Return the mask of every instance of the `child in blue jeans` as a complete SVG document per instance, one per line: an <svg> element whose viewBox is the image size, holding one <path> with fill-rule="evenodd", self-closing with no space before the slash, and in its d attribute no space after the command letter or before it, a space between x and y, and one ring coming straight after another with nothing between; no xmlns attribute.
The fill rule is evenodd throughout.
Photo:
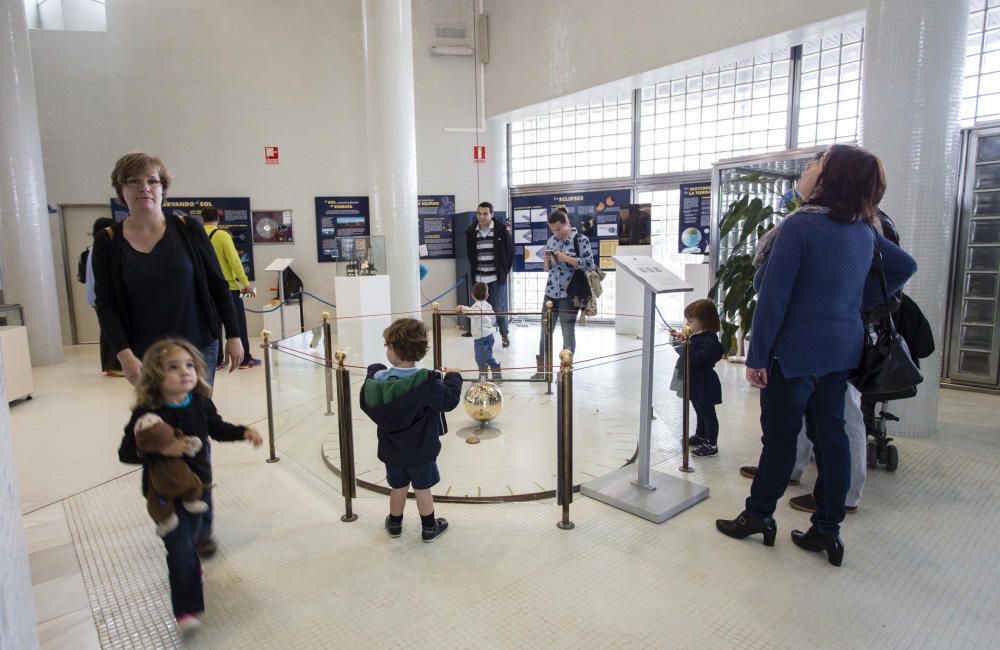
<svg viewBox="0 0 1000 650"><path fill-rule="evenodd" d="M466 314L470 319L471 331L474 341L475 358L479 372L479 381L486 381L488 369L492 371L492 380L496 382L502 381L501 366L493 355L494 335L496 324L495 314L491 306L487 301L489 297L488 286L484 283L476 283L472 290L473 304L468 307L456 306L456 311Z"/></svg>
<svg viewBox="0 0 1000 650"><path fill-rule="evenodd" d="M409 317L394 321L383 333L387 358L393 367L377 364L369 366L366 380L361 391L360 409L377 424L378 458L385 464L387 483L391 489L388 515L384 526L391 537L399 537L409 488L412 485L422 526L422 541L431 543L448 529L447 519L435 517L432 487L441 480L436 460L441 448L440 438L448 431L443 413L456 409L461 397L462 377L457 371L449 370L442 371L417 368L416 363L426 355L429 345L429 336L426 326L420 321Z"/></svg>
<svg viewBox="0 0 1000 650"><path fill-rule="evenodd" d="M699 299L685 307L684 314L689 335L671 329L675 338L683 342L686 338L690 338L690 400L697 416L696 434L689 439L694 455L701 457L714 456L718 454L719 421L714 407L721 403L721 383L713 367L722 358L724 351L718 336L721 326L715 303L708 299ZM678 360L679 364L683 362L683 357Z"/></svg>

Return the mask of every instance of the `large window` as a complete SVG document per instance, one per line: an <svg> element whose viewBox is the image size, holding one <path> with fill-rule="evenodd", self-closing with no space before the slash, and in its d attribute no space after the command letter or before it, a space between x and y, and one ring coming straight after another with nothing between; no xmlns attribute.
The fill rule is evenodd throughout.
<svg viewBox="0 0 1000 650"><path fill-rule="evenodd" d="M1000 0L971 0L971 8L968 33L961 108L962 127L971 127L977 122L1000 119Z"/></svg>
<svg viewBox="0 0 1000 650"><path fill-rule="evenodd" d="M511 123L510 143L511 185L516 186L632 177L631 159L633 110L631 94L623 93L584 105L543 113L534 117Z"/></svg>
<svg viewBox="0 0 1000 650"><path fill-rule="evenodd" d="M858 124L861 90L861 74L863 39L863 29L853 30L804 43L802 47L797 146L804 147L855 141L858 136Z"/></svg>
<svg viewBox="0 0 1000 650"><path fill-rule="evenodd" d="M788 116L790 67L789 50L782 50L642 88L641 99L639 175L647 175L709 169L719 159L786 149Z"/></svg>

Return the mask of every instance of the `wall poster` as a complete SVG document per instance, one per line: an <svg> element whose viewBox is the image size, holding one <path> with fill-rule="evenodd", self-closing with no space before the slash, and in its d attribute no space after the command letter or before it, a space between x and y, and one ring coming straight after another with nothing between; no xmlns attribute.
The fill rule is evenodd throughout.
<svg viewBox="0 0 1000 650"><path fill-rule="evenodd" d="M418 199L419 243L420 259L451 259L455 258L454 233L454 224L455 204L454 195L420 195Z"/></svg>
<svg viewBox="0 0 1000 650"><path fill-rule="evenodd" d="M370 235L369 214L369 200L367 196L353 196L349 197L315 197L317 250L319 262L337 262L340 255L336 238L366 236Z"/></svg>
<svg viewBox="0 0 1000 650"><path fill-rule="evenodd" d="M255 209L252 213L253 235L253 242L256 244L289 243L294 243L293 231L292 210L259 211Z"/></svg>
<svg viewBox="0 0 1000 650"><path fill-rule="evenodd" d="M612 250L611 241L618 242L619 215L621 207L629 204L631 191L627 189L516 196L511 198L513 233L515 249L514 272L544 272L542 252L551 234L547 222L548 214L559 205L566 207L571 225L588 237L595 260L603 270L614 270L609 254Z"/></svg>
<svg viewBox="0 0 1000 650"><path fill-rule="evenodd" d="M679 185L680 193L679 224L678 231L678 252L683 253L704 254L707 250L710 235L711 203L711 182L683 184Z"/></svg>

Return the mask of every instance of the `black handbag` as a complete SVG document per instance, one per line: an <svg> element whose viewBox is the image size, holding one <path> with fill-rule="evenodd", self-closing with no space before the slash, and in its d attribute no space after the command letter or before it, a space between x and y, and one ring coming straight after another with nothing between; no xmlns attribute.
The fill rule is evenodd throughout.
<svg viewBox="0 0 1000 650"><path fill-rule="evenodd" d="M578 299L581 303L585 303L591 298L592 294L591 288L584 269L576 268L573 272L569 283L567 287L567 297ZM574 238L574 245L576 252L577 259L580 260L579 233Z"/></svg>
<svg viewBox="0 0 1000 650"><path fill-rule="evenodd" d="M886 316L878 324L866 325L864 348L859 366L850 377L850 382L857 388L864 398L873 401L887 401L891 395L898 400L900 394L915 393L915 387L923 381L922 374L912 358L905 340L897 331L891 310L886 310ZM877 231L874 239L873 268L879 277L884 304L890 304Z"/></svg>

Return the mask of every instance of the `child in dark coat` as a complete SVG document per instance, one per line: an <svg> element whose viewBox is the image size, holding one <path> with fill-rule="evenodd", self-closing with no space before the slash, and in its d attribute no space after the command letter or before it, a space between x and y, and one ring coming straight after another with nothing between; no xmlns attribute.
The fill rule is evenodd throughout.
<svg viewBox="0 0 1000 650"><path fill-rule="evenodd" d="M203 514L211 504L209 491L204 489L205 508L185 506L178 498L168 505L162 495L149 496L156 483L157 465L169 459L181 459L203 486L210 486L213 480L210 451L210 438L220 441L248 440L257 448L263 441L256 429L224 422L210 398L211 387L205 381L205 363L200 353L190 342L180 339L165 339L155 343L145 352L140 376L136 386L136 404L118 451L119 458L123 463L142 464L142 491L148 506L151 500L163 500L163 506L171 508L176 520L163 537L173 611L179 632L186 634L198 628L205 608L200 559L198 550ZM182 433L155 453L142 453L142 425L137 442L136 423L150 414ZM197 451L191 455L191 436L200 441Z"/></svg>
<svg viewBox="0 0 1000 650"><path fill-rule="evenodd" d="M722 358L724 351L718 336L721 326L715 302L708 299L700 299L689 304L684 311L688 335L671 329L671 334L681 342L690 337L690 399L697 416L696 434L689 439L689 443L694 449L693 454L700 457L718 455L718 443L719 423L714 407L721 403L721 383L713 367ZM677 363L685 362L682 356Z"/></svg>
<svg viewBox="0 0 1000 650"><path fill-rule="evenodd" d="M360 408L377 424L378 458L385 464L387 481L391 489L389 514L385 521L385 528L391 537L400 537L408 487L412 485L422 523L422 541L431 542L447 530L448 520L435 517L433 497L430 489L441 480L436 460L441 448L440 438L447 430L444 413L455 409L461 399L462 377L457 371L430 371L415 366L426 355L429 340L427 328L421 321L405 317L392 323L384 332L386 355L392 367L377 363L369 366L366 380L361 391Z"/></svg>

